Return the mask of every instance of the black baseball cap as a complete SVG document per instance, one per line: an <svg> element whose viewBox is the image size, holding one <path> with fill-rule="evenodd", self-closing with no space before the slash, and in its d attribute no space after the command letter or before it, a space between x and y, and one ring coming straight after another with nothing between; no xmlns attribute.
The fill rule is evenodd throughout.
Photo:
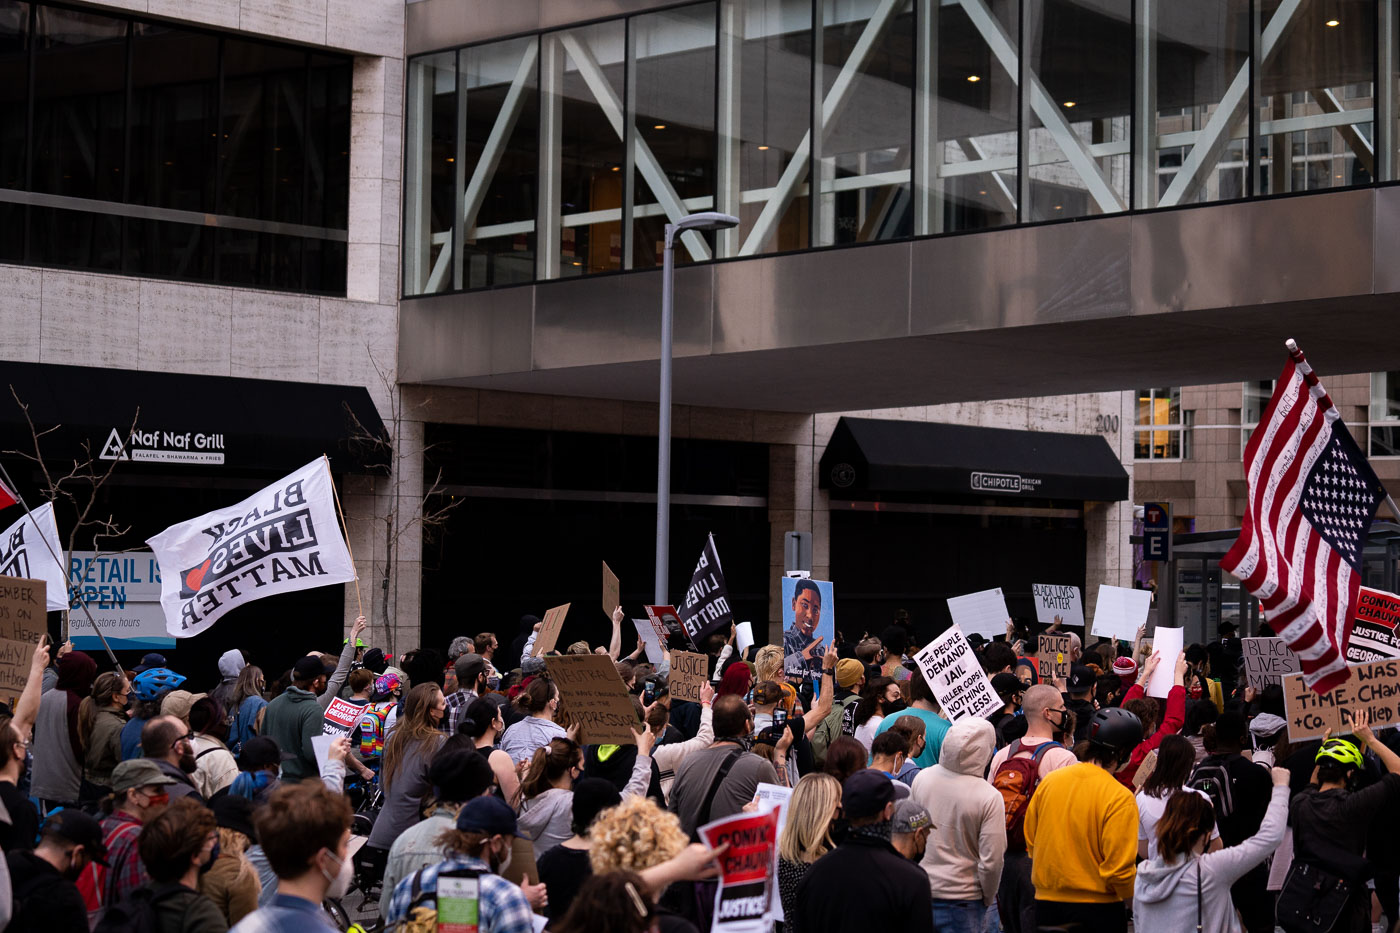
<svg viewBox="0 0 1400 933"><path fill-rule="evenodd" d="M295 758L292 754L282 752L276 741L266 736L256 736L244 742L237 760L238 767L244 771L255 771L274 766L280 766L281 762Z"/></svg>
<svg viewBox="0 0 1400 933"><path fill-rule="evenodd" d="M164 668L167 666L167 662L163 654L152 652L144 655L139 665L132 669L134 673L139 674L151 669Z"/></svg>
<svg viewBox="0 0 1400 933"><path fill-rule="evenodd" d="M107 866L107 850L103 840L103 833L99 822L93 817L77 809L64 808L50 814L43 827L44 834L55 834L70 842L81 845L89 857L98 864Z"/></svg>
<svg viewBox="0 0 1400 933"><path fill-rule="evenodd" d="M894 800L895 794L892 780L882 772L868 769L856 772L847 778L843 784L842 805L847 819L858 819L873 816L879 813Z"/></svg>
<svg viewBox="0 0 1400 933"><path fill-rule="evenodd" d="M500 798L492 796L479 796L467 802L459 812L456 822L457 829L464 832L474 832L492 836L496 835L519 836L518 824L514 810Z"/></svg>
<svg viewBox="0 0 1400 933"><path fill-rule="evenodd" d="M1067 683L1068 693L1082 693L1090 691L1095 688L1097 678L1093 670L1086 665L1072 665Z"/></svg>
<svg viewBox="0 0 1400 933"><path fill-rule="evenodd" d="M991 684L994 691L1004 700L1014 695L1024 693L1027 687L1018 677L1010 673L1001 673L991 677Z"/></svg>
<svg viewBox="0 0 1400 933"><path fill-rule="evenodd" d="M328 675L334 671L336 667L324 663L319 656L309 655L298 660L293 667L294 680L309 680L324 675Z"/></svg>

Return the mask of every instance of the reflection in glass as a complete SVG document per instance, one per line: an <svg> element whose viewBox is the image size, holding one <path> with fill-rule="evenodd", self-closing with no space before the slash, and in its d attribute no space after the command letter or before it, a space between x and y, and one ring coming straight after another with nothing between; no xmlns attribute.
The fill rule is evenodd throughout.
<svg viewBox="0 0 1400 933"><path fill-rule="evenodd" d="M456 76L456 52L449 51L410 60L407 80L405 194L404 290L409 295L448 291L452 285L449 248L453 228L457 117Z"/></svg>
<svg viewBox="0 0 1400 933"><path fill-rule="evenodd" d="M531 281L535 273L535 216L538 164L537 146L539 123L537 87L538 38L529 37L462 50L458 85L458 114L465 117L465 129L458 135L455 189L465 192L459 218L454 215L452 237L462 235L462 251L454 253L454 288L469 288Z"/></svg>
<svg viewBox="0 0 1400 933"><path fill-rule="evenodd" d="M979 10L975 20L964 6L932 4L938 16L935 114L929 117L936 126L935 162L936 190L943 207L929 206L930 226L917 232L924 233L988 228L1017 222L1017 112L1019 95L1016 75L1007 71L1007 63L993 51L993 42L1014 50L1018 45L1019 3L1014 0L995 0Z"/></svg>
<svg viewBox="0 0 1400 933"><path fill-rule="evenodd" d="M750 255L807 248L809 244L810 217L807 190L812 82L812 4L807 0L751 0L723 5L720 24L722 49L719 93L720 151L717 186L720 210L741 218L738 228L717 234L719 256Z"/></svg>
<svg viewBox="0 0 1400 933"><path fill-rule="evenodd" d="M13 0L3 0L0 4L0 187L18 189L26 188L26 166L25 157L27 110L30 4ZM24 206L0 202L0 262L23 262Z"/></svg>
<svg viewBox="0 0 1400 933"><path fill-rule="evenodd" d="M818 124L815 164L819 198L815 208L814 245L831 245L898 238L913 233L910 169L912 162L912 110L915 58L912 0L893 3L880 0L822 0L822 42L817 84L823 99L816 109Z"/></svg>
<svg viewBox="0 0 1400 933"><path fill-rule="evenodd" d="M305 113L307 52L294 49L229 39L224 42L222 118L223 124L219 139L221 175L217 210L240 216L297 223L302 222L302 193L304 185L303 146L301 121Z"/></svg>
<svg viewBox="0 0 1400 933"><path fill-rule="evenodd" d="M1152 4L1150 73L1140 77L1140 89L1155 115L1150 138L1141 147L1146 153L1135 192L1136 206L1146 208L1245 197L1248 73L1250 10L1249 0L1176 0L1169 4Z"/></svg>
<svg viewBox="0 0 1400 933"><path fill-rule="evenodd" d="M622 269L622 215L624 174L623 113L625 22L618 20L543 36L541 51L542 134L558 141L558 158L548 169L557 174L540 209L547 227L542 227L539 247L544 278Z"/></svg>
<svg viewBox="0 0 1400 933"><path fill-rule="evenodd" d="M716 4L705 3L634 17L629 28L632 45L629 105L634 143L634 194L631 268L660 266L665 225L693 212L713 210L715 183L715 137L714 133ZM702 233L690 232L675 246L675 261L679 264L710 258L711 250Z"/></svg>
<svg viewBox="0 0 1400 933"><path fill-rule="evenodd" d="M1117 212L1128 208L1133 70L1132 0L1024 0L1025 46L1029 51L1026 95L1026 159L1029 165L1028 204L1022 207L1022 220L1039 221Z"/></svg>
<svg viewBox="0 0 1400 933"><path fill-rule="evenodd" d="M1375 176L1373 119L1375 18L1377 5L1369 0L1305 0L1283 3L1278 0L1258 0L1261 29L1255 43L1261 52L1256 93L1257 109L1258 195L1322 189L1369 183Z"/></svg>

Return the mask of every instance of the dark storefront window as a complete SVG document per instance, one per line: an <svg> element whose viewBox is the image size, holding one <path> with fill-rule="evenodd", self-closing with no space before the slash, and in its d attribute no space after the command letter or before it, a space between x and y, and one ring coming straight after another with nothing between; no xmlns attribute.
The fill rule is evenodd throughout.
<svg viewBox="0 0 1400 933"><path fill-rule="evenodd" d="M345 294L351 73L350 58L60 7L0 0L0 261L266 288L341 295Z"/></svg>

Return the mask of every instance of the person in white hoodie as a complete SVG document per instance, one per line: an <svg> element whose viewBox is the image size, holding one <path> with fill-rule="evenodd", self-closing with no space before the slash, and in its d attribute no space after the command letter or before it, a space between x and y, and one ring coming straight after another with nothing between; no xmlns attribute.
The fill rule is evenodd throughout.
<svg viewBox="0 0 1400 933"><path fill-rule="evenodd" d="M987 768L995 750L995 729L987 719L970 716L954 724L945 735L937 764L920 771L913 781L911 799L927 809L933 825L921 864L929 879L935 928L942 933L974 933L983 929L987 908L994 903L1003 867L1006 839L1004 802L1000 793L986 780Z"/></svg>
<svg viewBox="0 0 1400 933"><path fill-rule="evenodd" d="M1230 886L1269 856L1281 842L1288 816L1290 771L1272 767L1272 795L1259 831L1239 844L1211 852L1205 852L1215 820L1210 803L1200 795L1186 790L1171 796L1157 825L1157 855L1138 865L1133 896L1135 928L1160 933L1238 933L1241 928L1231 899Z"/></svg>

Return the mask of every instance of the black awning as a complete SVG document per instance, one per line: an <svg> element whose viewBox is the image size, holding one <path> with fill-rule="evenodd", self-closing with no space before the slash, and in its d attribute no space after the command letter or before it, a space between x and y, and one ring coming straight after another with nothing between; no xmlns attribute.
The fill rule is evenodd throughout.
<svg viewBox="0 0 1400 933"><path fill-rule="evenodd" d="M820 461L820 485L834 496L850 498L872 493L931 494L986 497L1119 501L1128 499L1129 478L1104 437L1097 436L976 427L963 425L841 417Z"/></svg>
<svg viewBox="0 0 1400 933"><path fill-rule="evenodd" d="M386 429L367 390L362 387L0 361L0 452L11 450L33 453L34 443L31 430L15 397L25 404L37 431L53 430L40 439L45 459L57 464L84 456L83 443L105 460L123 457L157 472L167 465L200 472L266 472L280 475L298 468L324 453L330 457L333 472L387 473L390 461Z"/></svg>

